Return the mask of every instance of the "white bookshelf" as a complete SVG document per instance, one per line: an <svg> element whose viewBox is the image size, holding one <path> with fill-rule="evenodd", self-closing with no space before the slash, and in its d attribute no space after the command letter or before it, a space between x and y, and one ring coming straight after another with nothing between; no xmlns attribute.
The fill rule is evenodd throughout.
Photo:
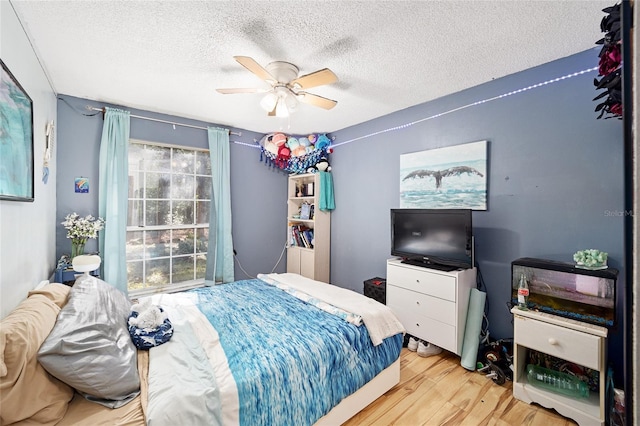
<svg viewBox="0 0 640 426"><path fill-rule="evenodd" d="M328 283L330 279L330 234L331 212L319 210L320 177L318 173L309 173L290 175L288 180L287 221L287 272L296 273L312 279ZM313 217L308 219L299 217L304 204L313 207ZM310 229L313 234L313 241L305 241L304 237L297 238L293 235L297 229L298 236L303 233L308 237L309 233L303 230Z"/></svg>

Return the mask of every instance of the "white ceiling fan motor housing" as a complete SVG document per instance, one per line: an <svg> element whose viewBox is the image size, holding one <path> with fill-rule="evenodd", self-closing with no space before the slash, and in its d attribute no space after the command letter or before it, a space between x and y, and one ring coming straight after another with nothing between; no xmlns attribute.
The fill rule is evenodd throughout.
<svg viewBox="0 0 640 426"><path fill-rule="evenodd" d="M281 83L285 85L294 79L298 77L299 70L298 67L293 64L287 62L281 61L270 62L266 67L266 70Z"/></svg>

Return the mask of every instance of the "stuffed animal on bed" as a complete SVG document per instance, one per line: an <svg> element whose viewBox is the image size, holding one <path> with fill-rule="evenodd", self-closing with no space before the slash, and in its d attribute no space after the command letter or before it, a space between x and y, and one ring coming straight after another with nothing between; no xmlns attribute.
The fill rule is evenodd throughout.
<svg viewBox="0 0 640 426"><path fill-rule="evenodd" d="M135 304L131 307L132 311L128 319L128 329L132 342L138 349L147 350L153 347L158 346L170 340L173 334L173 327L166 312L160 307L147 302L143 304Z"/></svg>
<svg viewBox="0 0 640 426"><path fill-rule="evenodd" d="M150 330L155 329L161 326L167 318L167 314L161 310L158 306L147 304L146 305L140 304L134 304L132 307L132 312L138 312L137 318L133 316L129 317L129 325L146 330Z"/></svg>

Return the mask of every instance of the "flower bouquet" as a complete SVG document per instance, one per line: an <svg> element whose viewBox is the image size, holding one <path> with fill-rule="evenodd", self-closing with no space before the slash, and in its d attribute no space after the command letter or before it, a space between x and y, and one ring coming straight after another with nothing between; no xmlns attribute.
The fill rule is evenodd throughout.
<svg viewBox="0 0 640 426"><path fill-rule="evenodd" d="M89 215L82 217L75 212L66 216L65 221L61 223L67 231L67 238L71 239L72 243L72 248L71 259L84 253L84 247L86 240L90 238L93 239L98 237L98 232L104 228L105 221L101 218L96 218L91 215Z"/></svg>

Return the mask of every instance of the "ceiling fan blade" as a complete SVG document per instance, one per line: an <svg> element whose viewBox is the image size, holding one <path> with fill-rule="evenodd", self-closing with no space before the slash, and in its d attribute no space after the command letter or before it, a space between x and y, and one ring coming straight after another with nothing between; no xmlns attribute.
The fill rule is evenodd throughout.
<svg viewBox="0 0 640 426"><path fill-rule="evenodd" d="M297 78L288 83L293 87L304 89L315 87L322 85L330 84L338 81L338 77L328 68L325 68L314 72Z"/></svg>
<svg viewBox="0 0 640 426"><path fill-rule="evenodd" d="M267 82L272 85L277 83L277 79L273 77L270 73L253 59L251 57L243 56L234 56L234 59L248 70L263 80Z"/></svg>
<svg viewBox="0 0 640 426"><path fill-rule="evenodd" d="M222 89L216 89L216 91L222 94L229 94L250 93L264 93L268 91L269 90L264 89L254 88L224 88Z"/></svg>
<svg viewBox="0 0 640 426"><path fill-rule="evenodd" d="M337 103L337 101L333 100L317 95L305 92L298 92L298 99L302 102L312 105L320 107L328 110L333 108Z"/></svg>

